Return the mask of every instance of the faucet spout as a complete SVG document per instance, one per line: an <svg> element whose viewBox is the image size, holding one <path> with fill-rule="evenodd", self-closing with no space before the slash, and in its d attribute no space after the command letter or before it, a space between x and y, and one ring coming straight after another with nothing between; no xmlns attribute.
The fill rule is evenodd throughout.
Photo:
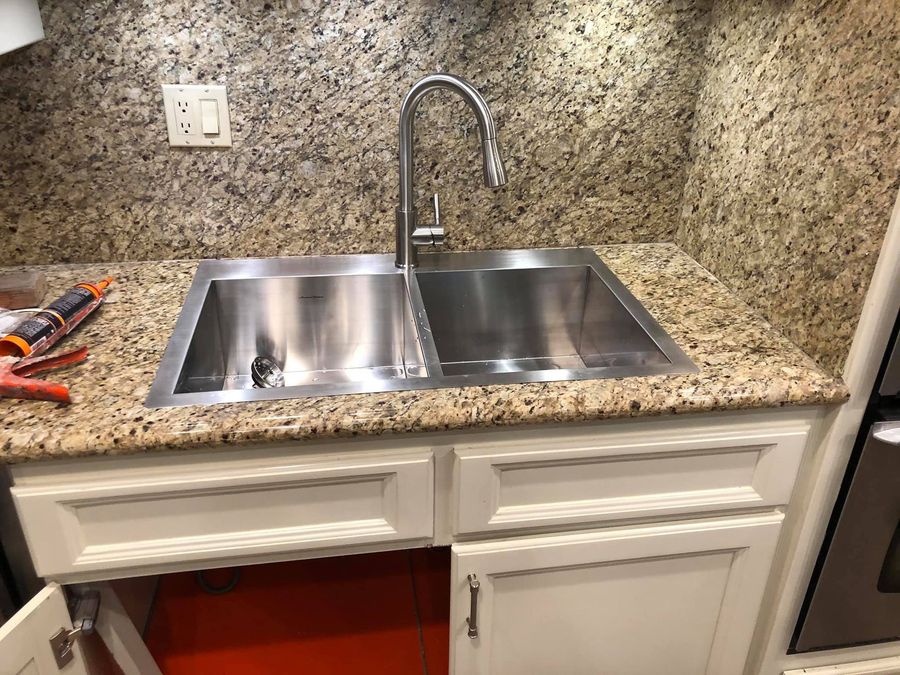
<svg viewBox="0 0 900 675"><path fill-rule="evenodd" d="M405 96L401 106L399 129L400 178L399 185L399 204L396 211L396 266L402 268L415 267L417 263L417 250L414 235L417 231L417 214L414 201L413 151L415 114L420 102L428 93L437 89L446 89L454 92L463 98L476 116L481 143L483 166L483 178L485 186L495 188L505 185L507 181L506 172L498 149L496 128L492 114L485 100L475 87L459 76L443 73L426 76L418 81Z"/></svg>
<svg viewBox="0 0 900 675"><path fill-rule="evenodd" d="M485 186L491 188L497 188L507 184L508 181L504 165L500 156L496 138L493 138L482 142L483 170L483 178Z"/></svg>

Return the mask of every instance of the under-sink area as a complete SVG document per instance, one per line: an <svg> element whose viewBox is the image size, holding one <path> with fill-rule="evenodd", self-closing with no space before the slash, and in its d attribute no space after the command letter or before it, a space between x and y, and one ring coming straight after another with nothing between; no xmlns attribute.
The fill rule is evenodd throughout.
<svg viewBox="0 0 900 675"><path fill-rule="evenodd" d="M422 254L416 269L397 269L392 255L361 255L201 261L145 405L158 407L450 387L689 373L697 369L655 320L590 248ZM253 372L261 359L279 374L274 387Z"/></svg>

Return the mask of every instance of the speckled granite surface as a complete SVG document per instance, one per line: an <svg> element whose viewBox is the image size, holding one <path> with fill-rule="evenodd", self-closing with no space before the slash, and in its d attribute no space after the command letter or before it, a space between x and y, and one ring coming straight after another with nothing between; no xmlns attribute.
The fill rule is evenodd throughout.
<svg viewBox="0 0 900 675"><path fill-rule="evenodd" d="M900 3L895 0L760 0L717 0L713 9L704 82L697 105L697 118L692 140L692 160L676 242L833 373L842 370L900 183Z"/></svg>
<svg viewBox="0 0 900 675"><path fill-rule="evenodd" d="M463 388L149 410L142 406L197 264L193 262L160 262L45 267L54 292L80 281L112 273L118 277L117 289L105 306L59 346L90 345L91 360L55 375L72 387L74 403L67 408L44 402L0 401L0 461L11 462L51 458L134 453L156 449L187 449L239 442L293 440L602 419L606 418L839 402L847 393L842 382L827 375L805 354L769 326L687 255L671 243L598 247L598 253L697 364L701 372L687 375Z"/></svg>
<svg viewBox="0 0 900 675"><path fill-rule="evenodd" d="M0 59L0 264L369 252L390 252L397 193L397 122L402 95L422 75L441 70L463 75L481 89L494 110L511 184L496 193L481 188L476 125L472 114L453 96L439 94L423 102L417 129L418 194L424 211L432 191L440 190L451 249L507 248L672 240L685 176L689 134L705 39L709 0L531 0L316 2L309 0L40 0L47 40ZM161 83L227 83L235 145L229 152L168 148L160 89Z"/></svg>

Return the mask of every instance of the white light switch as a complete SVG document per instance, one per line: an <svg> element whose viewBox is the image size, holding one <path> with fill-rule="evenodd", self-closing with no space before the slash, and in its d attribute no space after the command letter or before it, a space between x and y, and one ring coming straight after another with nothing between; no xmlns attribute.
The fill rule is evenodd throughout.
<svg viewBox="0 0 900 675"><path fill-rule="evenodd" d="M201 130L204 135L219 135L219 129L218 106L215 99L200 99L201 121Z"/></svg>
<svg viewBox="0 0 900 675"><path fill-rule="evenodd" d="M230 147L232 143L226 91L225 85L175 85L167 84L162 86L168 133L170 146L187 147Z"/></svg>

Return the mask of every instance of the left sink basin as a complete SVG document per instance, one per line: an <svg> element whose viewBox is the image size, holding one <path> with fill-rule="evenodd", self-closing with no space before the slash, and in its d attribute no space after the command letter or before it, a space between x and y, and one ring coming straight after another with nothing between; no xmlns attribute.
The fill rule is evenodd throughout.
<svg viewBox="0 0 900 675"><path fill-rule="evenodd" d="M403 274L396 269L390 256L363 256L202 261L146 403L149 407L403 389L401 382L428 375ZM250 365L260 356L274 360L284 371L284 388L254 389Z"/></svg>

